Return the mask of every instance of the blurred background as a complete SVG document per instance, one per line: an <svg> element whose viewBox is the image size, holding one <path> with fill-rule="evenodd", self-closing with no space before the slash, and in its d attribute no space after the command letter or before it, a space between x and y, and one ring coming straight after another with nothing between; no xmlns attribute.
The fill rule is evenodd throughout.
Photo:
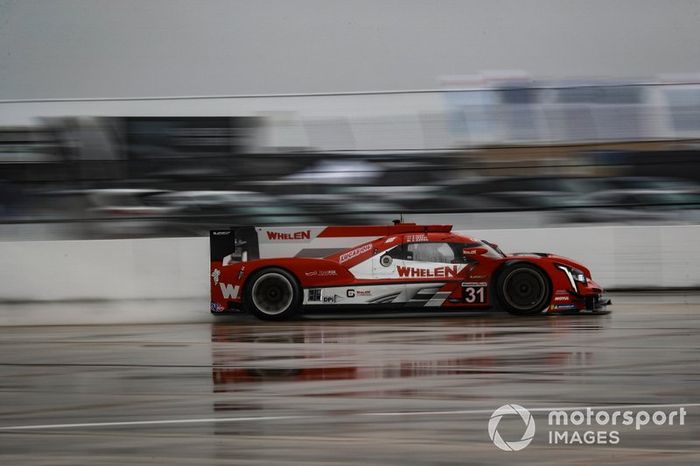
<svg viewBox="0 0 700 466"><path fill-rule="evenodd" d="M517 2L443 2L438 10L423 2L407 2L400 10L391 2L359 2L356 9L340 2L208 2L153 2L0 2L3 63L0 74L0 239L73 239L205 235L209 229L232 225L386 223L398 217L407 221L452 223L461 228L521 228L587 224L696 224L700 216L700 80L694 24L697 3L620 2L605 15L581 2L537 2L537 8ZM656 29L666 20L673 28Z"/></svg>
<svg viewBox="0 0 700 466"><path fill-rule="evenodd" d="M464 228L539 227L578 224L698 223L700 214L700 84L685 82L641 83L620 81L552 82L502 77L444 89L421 91L274 96L169 99L3 102L0 106L8 116L17 115L13 110L49 115L62 112L70 104L71 116L41 116L26 124L0 126L0 233L3 239L86 238L205 235L210 228L232 225L385 223L398 219L455 223ZM167 108L168 116L142 116ZM297 109L256 111L257 107ZM229 108L231 116L211 116ZM129 116L104 116L123 112Z"/></svg>

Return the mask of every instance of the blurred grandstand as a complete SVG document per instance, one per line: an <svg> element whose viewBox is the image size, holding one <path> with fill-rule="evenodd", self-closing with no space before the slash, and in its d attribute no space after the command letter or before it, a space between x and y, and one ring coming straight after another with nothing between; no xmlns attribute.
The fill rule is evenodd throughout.
<svg viewBox="0 0 700 466"><path fill-rule="evenodd" d="M0 102L0 224L0 238L97 238L205 234L210 228L241 224L385 223L401 215L418 219L426 215L474 228L562 225L576 223L699 223L700 208L700 84L678 80L653 83L631 82L586 82L546 83L520 79L444 83L461 89L324 95Z"/></svg>

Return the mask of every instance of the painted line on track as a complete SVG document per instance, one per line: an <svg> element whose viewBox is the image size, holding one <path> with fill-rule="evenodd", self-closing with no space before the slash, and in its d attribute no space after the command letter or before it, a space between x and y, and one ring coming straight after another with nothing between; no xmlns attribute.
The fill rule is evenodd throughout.
<svg viewBox="0 0 700 466"><path fill-rule="evenodd" d="M217 418L170 419L166 420L127 421L107 422L98 422L82 423L60 424L28 425L20 426L10 426L0 427L0 430L27 430L56 429L88 427L99 427L153 425L180 424L210 423L231 422L262 421L266 421L309 418L313 416L264 416L260 417Z"/></svg>
<svg viewBox="0 0 700 466"><path fill-rule="evenodd" d="M268 416L248 417L169 419L104 422L71 423L59 424L4 426L0 427L0 431L32 430L63 429L90 427L98 428L105 427L140 426L159 425L176 425L218 423L251 422L257 422L287 420L316 419L327 417L320 415L289 415L287 416ZM529 412L568 411L576 411L589 409L594 410L611 410L667 408L694 407L699 407L700 403L682 403L678 404L653 404L582 406L568 407L550 407L526 408ZM492 414L495 409L478 409L474 410L417 411L371 412L349 414L346 416L381 416L390 417L413 416L458 415Z"/></svg>

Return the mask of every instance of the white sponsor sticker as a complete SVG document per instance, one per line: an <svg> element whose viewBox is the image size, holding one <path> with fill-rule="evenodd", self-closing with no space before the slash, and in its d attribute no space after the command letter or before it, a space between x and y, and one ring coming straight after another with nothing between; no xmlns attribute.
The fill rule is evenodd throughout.
<svg viewBox="0 0 700 466"><path fill-rule="evenodd" d="M339 262L342 263L346 262L351 259L357 256L367 252L372 249L372 245L373 244L369 243L364 245L345 253L340 255Z"/></svg>
<svg viewBox="0 0 700 466"><path fill-rule="evenodd" d="M406 235L406 242L428 242L429 240L427 235L425 234L412 234L410 235Z"/></svg>
<svg viewBox="0 0 700 466"><path fill-rule="evenodd" d="M226 284L222 282L219 284L223 297L227 299L233 299L237 298L239 290L239 285L234 286L231 284Z"/></svg>
<svg viewBox="0 0 700 466"><path fill-rule="evenodd" d="M315 276L336 276L338 271L334 270L321 270L319 271L310 271L305 273L305 275L310 277Z"/></svg>

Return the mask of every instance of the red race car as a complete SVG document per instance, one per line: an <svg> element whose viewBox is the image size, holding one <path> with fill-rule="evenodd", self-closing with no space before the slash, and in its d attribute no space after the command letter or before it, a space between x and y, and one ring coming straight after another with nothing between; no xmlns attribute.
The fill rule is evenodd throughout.
<svg viewBox="0 0 700 466"><path fill-rule="evenodd" d="M455 310L501 308L513 314L524 315L544 313L603 312L610 301L603 297L603 290L591 277L590 270L576 261L547 253L524 253L504 254L497 245L452 231L451 225L419 225L407 223L396 223L388 226L268 227L248 227L210 231L211 267L211 313L218 314L247 311L264 320L287 319L307 309L327 309L334 308Z"/></svg>

